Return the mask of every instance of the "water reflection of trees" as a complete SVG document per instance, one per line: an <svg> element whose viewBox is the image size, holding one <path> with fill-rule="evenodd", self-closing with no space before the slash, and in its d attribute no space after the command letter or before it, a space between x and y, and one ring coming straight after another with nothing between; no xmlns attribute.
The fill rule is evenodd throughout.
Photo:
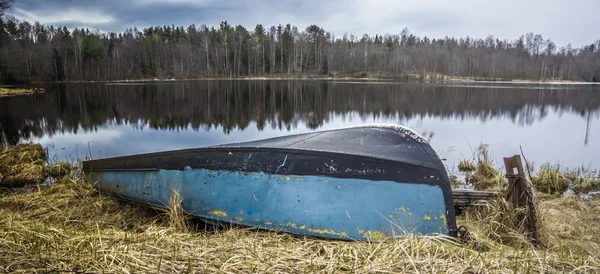
<svg viewBox="0 0 600 274"><path fill-rule="evenodd" d="M406 120L414 118L433 117L440 119L478 119L485 121L502 117L511 119L515 123L527 125L541 119L551 112L573 112L585 118L588 112L596 112L600 106L600 92L591 88L553 90L499 89L495 88L384 84L355 84L315 81L203 81L141 85L119 85L85 84L55 86L46 93L34 96L9 98L0 100L0 125L1 143L15 143L24 138L38 137L81 130L93 131L108 124L127 124L137 127L147 127L164 130L177 130L190 128L200 130L222 127L226 133L233 129L244 129L254 121L259 130L269 126L282 129L291 129L302 123L311 128L318 128L334 116L356 114L362 118L375 117L395 117Z"/></svg>

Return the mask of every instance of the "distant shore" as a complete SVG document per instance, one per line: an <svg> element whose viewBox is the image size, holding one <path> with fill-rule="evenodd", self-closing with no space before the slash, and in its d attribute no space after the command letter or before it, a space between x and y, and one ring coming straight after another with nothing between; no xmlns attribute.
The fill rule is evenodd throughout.
<svg viewBox="0 0 600 274"><path fill-rule="evenodd" d="M101 80L76 80L54 81L46 81L32 82L32 84L82 83L133 83L156 82L196 81L221 81L225 80L238 81L258 81L281 80L290 81L305 80L316 81L320 80L327 81L343 80L347 81L351 80L356 81L393 81L411 83L497 83L520 84L535 84L539 83L546 84L575 84L600 85L600 82L585 82L553 79L541 80L513 79L489 78L472 77L450 76L440 74L436 75L425 74L424 76L415 74L408 74L400 76L392 76L370 75L363 77L355 77L350 75L338 76L295 74L290 75L275 75L253 76L217 77L204 77L178 78L174 77L160 78L117 79Z"/></svg>

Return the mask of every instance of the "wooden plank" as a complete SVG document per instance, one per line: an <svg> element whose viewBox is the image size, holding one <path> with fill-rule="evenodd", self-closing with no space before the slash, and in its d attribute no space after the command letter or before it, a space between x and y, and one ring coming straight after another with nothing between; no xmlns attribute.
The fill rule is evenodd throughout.
<svg viewBox="0 0 600 274"><path fill-rule="evenodd" d="M455 208L463 209L491 199L495 197L500 192L496 191L486 191L464 190L453 190L452 192L454 204Z"/></svg>

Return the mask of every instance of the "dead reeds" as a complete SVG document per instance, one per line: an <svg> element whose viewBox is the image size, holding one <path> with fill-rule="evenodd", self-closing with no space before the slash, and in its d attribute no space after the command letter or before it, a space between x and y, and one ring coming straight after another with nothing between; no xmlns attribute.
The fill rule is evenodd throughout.
<svg viewBox="0 0 600 274"><path fill-rule="evenodd" d="M569 188L576 193L585 193L595 191L600 191L600 178L596 177L596 171L590 171L583 169L572 170L564 169L563 171L559 165L554 165L546 164L541 167L539 172L534 176L532 178L532 182L537 190L544 193L556 196L562 196Z"/></svg>
<svg viewBox="0 0 600 274"><path fill-rule="evenodd" d="M506 179L494 166L494 162L490 155L489 146L482 143L474 154L472 159L465 159L458 163L458 170L465 174L465 184L472 184L475 190L502 190L506 188Z"/></svg>
<svg viewBox="0 0 600 274"><path fill-rule="evenodd" d="M21 95L30 95L39 93L43 93L45 90L42 88L24 88L26 89L20 88L12 88L0 87L0 97L18 96Z"/></svg>
<svg viewBox="0 0 600 274"><path fill-rule="evenodd" d="M46 150L39 144L29 143L6 147L0 147L0 173L2 178L0 182L0 186L9 187L19 187L28 184L38 184L43 182L46 178L44 170L48 156Z"/></svg>
<svg viewBox="0 0 600 274"><path fill-rule="evenodd" d="M52 177L57 180L69 175L75 170L73 164L66 162L58 162L51 164L47 163L48 157L46 149L39 144L33 143L26 143L7 147L0 147L0 187L9 188L22 187L28 185L42 184L48 177Z"/></svg>
<svg viewBox="0 0 600 274"><path fill-rule="evenodd" d="M178 231L188 231L188 225L189 217L185 213L183 207L183 200L180 195L178 189L171 189L171 194L169 200L168 210L167 210L169 221L170 226Z"/></svg>
<svg viewBox="0 0 600 274"><path fill-rule="evenodd" d="M559 165L554 166L546 164L541 167L539 172L534 176L532 178L532 182L536 190L545 193L553 195L562 195L569 187L571 183L567 176L561 173Z"/></svg>

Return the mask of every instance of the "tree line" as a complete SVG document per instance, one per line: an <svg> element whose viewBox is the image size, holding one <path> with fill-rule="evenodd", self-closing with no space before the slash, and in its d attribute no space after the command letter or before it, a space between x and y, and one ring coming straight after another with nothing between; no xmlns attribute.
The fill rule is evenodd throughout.
<svg viewBox="0 0 600 274"><path fill-rule="evenodd" d="M514 40L501 39L490 36L482 39L467 37L463 38L447 37L434 39L415 35L405 28L400 33L370 36L366 34L361 37L350 35L337 36L314 24L302 29L289 24L266 27L260 24L251 29L223 21L217 26L158 26L141 29L133 28L120 33L101 33L87 29L49 26L20 20L3 15L0 19L0 81L7 83L43 81L109 80L155 78L246 77L293 76L297 75L434 79L441 76L499 79L600 81L600 40L580 48L574 48L569 45L560 48L550 39L546 39L540 34L527 33ZM0 15L7 7L11 0L0 0Z"/></svg>
<svg viewBox="0 0 600 274"><path fill-rule="evenodd" d="M137 129L172 130L222 130L227 134L234 130L247 128L288 130L303 126L313 129L317 129L340 117L344 119L378 119L404 121L430 117L438 119L475 119L483 121L506 119L521 125L529 125L544 119L553 112L573 113L585 119L597 120L600 114L600 94L592 89L541 89L524 92L518 88L470 87L426 85L419 84L379 85L340 83L324 81L201 81L169 82L146 85L116 84L50 84L44 94L6 98L0 101L0 145L17 143L27 139L65 133L92 132L109 125L129 125Z"/></svg>

